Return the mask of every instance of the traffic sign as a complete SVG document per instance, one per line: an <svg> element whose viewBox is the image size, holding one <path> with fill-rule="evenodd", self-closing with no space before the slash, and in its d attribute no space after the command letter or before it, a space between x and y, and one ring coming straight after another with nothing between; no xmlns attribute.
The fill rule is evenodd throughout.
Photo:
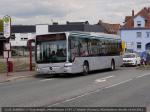
<svg viewBox="0 0 150 112"><path fill-rule="evenodd" d="M6 38L10 37L11 33L11 20L10 16L4 16L3 19L3 29L4 37Z"/></svg>

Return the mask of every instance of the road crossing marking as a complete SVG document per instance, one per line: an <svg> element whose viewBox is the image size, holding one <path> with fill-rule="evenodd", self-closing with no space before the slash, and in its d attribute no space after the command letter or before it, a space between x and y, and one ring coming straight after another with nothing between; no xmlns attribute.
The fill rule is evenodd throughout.
<svg viewBox="0 0 150 112"><path fill-rule="evenodd" d="M110 76L98 79L95 80L95 83L105 82L107 78L108 79L114 77L114 75Z"/></svg>
<svg viewBox="0 0 150 112"><path fill-rule="evenodd" d="M106 89L117 86L121 84L123 84L131 81L132 80L134 79L130 79L123 81L109 86L105 87L105 89Z"/></svg>

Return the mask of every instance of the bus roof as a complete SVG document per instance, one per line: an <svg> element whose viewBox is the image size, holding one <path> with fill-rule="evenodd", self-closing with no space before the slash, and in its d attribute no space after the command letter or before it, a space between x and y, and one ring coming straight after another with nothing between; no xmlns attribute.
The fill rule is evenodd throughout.
<svg viewBox="0 0 150 112"><path fill-rule="evenodd" d="M71 34L69 35L75 36L88 37L93 38L91 37L95 38L93 37L97 38L101 38L110 39L121 40L121 39L118 35L110 34L102 33L88 32L77 32L79 31L75 32L77 31L68 32Z"/></svg>
<svg viewBox="0 0 150 112"><path fill-rule="evenodd" d="M98 38L102 38L109 39L121 40L120 36L113 34L108 34L100 32L98 33L92 32L88 32L74 31L69 31L67 32L52 32L47 34L37 35L38 36L46 35L55 34L65 33L70 35L75 36L87 37L92 38L93 37L94 39L94 37Z"/></svg>

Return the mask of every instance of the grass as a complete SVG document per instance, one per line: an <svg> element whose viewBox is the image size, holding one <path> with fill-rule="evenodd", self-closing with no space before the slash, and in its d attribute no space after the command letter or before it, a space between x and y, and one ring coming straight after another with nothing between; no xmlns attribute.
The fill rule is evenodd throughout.
<svg viewBox="0 0 150 112"><path fill-rule="evenodd" d="M29 63L25 61L19 60L14 60L13 63L13 72L25 71L29 70ZM0 62L0 73L5 73L7 71L6 64L5 62ZM34 65L33 68L34 70Z"/></svg>
<svg viewBox="0 0 150 112"><path fill-rule="evenodd" d="M6 63L2 62L0 62L0 73L2 73L6 72Z"/></svg>
<svg viewBox="0 0 150 112"><path fill-rule="evenodd" d="M19 63L19 64L14 62L14 67L13 67L15 72L22 71L29 70L29 64L27 63Z"/></svg>

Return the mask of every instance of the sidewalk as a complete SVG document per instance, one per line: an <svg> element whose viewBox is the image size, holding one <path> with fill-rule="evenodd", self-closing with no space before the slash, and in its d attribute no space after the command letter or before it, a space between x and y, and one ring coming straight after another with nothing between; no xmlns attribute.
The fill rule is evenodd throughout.
<svg viewBox="0 0 150 112"><path fill-rule="evenodd" d="M7 76L7 73L0 73L0 83L6 82L14 80L21 78L31 77L35 75L37 73L34 71L24 71L22 72L15 72L9 73L9 76Z"/></svg>

